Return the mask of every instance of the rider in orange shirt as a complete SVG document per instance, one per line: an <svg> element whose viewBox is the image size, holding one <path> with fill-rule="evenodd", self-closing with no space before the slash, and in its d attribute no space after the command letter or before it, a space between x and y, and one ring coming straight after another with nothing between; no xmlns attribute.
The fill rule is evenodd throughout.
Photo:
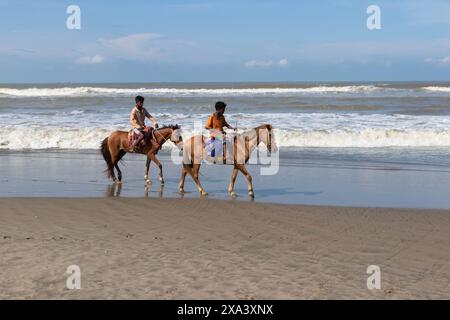
<svg viewBox="0 0 450 320"><path fill-rule="evenodd" d="M210 115L204 128L211 130L211 143L215 144L215 140L221 136L225 134L224 127L231 129L236 129L229 125L226 121L224 115L227 104L221 101L217 101L215 105L216 112ZM211 152L211 156L214 157L215 155L215 148L213 148ZM224 137L221 138L224 139Z"/></svg>

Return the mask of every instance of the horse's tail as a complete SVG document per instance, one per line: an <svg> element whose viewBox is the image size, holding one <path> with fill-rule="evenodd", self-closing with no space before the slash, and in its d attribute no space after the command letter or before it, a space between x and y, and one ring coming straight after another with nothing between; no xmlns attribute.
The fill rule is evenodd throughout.
<svg viewBox="0 0 450 320"><path fill-rule="evenodd" d="M114 166L112 160L111 153L109 149L108 142L108 138L106 138L102 141L101 145L100 150L107 165L107 170L106 168L105 172L110 179L113 176L114 172Z"/></svg>

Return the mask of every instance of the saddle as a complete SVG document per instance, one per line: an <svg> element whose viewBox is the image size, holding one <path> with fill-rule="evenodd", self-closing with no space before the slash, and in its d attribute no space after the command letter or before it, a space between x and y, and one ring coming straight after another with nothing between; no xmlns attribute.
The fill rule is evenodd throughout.
<svg viewBox="0 0 450 320"><path fill-rule="evenodd" d="M204 146L204 150L205 160L211 163L226 164L228 160L233 158L235 141L234 143L232 137L225 136L225 138L214 138L216 139L209 138L206 142Z"/></svg>
<svg viewBox="0 0 450 320"><path fill-rule="evenodd" d="M153 130L155 130L151 127L145 127L141 132L143 133L144 137L145 138L140 142L144 144L142 146L146 146L150 141L153 137ZM134 143L139 137L138 136L135 132L134 129L131 129L128 134L129 144L129 145L134 147L134 149L138 149L140 146L134 146Z"/></svg>

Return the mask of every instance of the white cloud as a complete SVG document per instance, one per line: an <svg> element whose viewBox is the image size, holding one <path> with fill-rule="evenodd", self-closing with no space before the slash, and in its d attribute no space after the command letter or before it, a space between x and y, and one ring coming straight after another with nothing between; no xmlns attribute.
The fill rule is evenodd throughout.
<svg viewBox="0 0 450 320"><path fill-rule="evenodd" d="M146 61L157 59L163 56L161 48L163 46L159 40L163 38L161 35L153 33L142 33L138 34L132 34L125 36L112 39L100 39L99 42L105 47L106 47L110 55L119 58L131 60Z"/></svg>
<svg viewBox="0 0 450 320"><path fill-rule="evenodd" d="M445 65L450 65L450 56L449 56L439 59L439 63Z"/></svg>
<svg viewBox="0 0 450 320"><path fill-rule="evenodd" d="M254 68L258 69L263 68L268 68L272 66L273 65L273 61L271 60L250 60L244 63L244 64L246 68Z"/></svg>
<svg viewBox="0 0 450 320"><path fill-rule="evenodd" d="M283 67L289 66L288 65L289 63L287 59L286 58L282 58L284 59L279 60L278 64Z"/></svg>
<svg viewBox="0 0 450 320"><path fill-rule="evenodd" d="M447 57L439 58L426 58L425 61L427 63L436 65L441 66L450 66L450 56L445 56Z"/></svg>
<svg viewBox="0 0 450 320"><path fill-rule="evenodd" d="M244 64L245 67L251 69L259 69L270 68L275 66L286 67L288 64L288 60L284 58L275 63L273 60L257 60L253 59L246 62Z"/></svg>
<svg viewBox="0 0 450 320"><path fill-rule="evenodd" d="M77 64L98 64L103 63L105 59L103 56L99 55L96 55L92 56L87 56L78 58L76 61Z"/></svg>
<svg viewBox="0 0 450 320"><path fill-rule="evenodd" d="M210 58L218 55L209 48L201 46L194 42L178 40L160 34L152 33L140 33L138 34L132 34L111 39L106 39L102 38L98 40L96 52L101 52L110 60L124 60L142 62L162 62L177 63L175 62L187 63L194 62L207 63L212 60L217 60L217 58Z"/></svg>

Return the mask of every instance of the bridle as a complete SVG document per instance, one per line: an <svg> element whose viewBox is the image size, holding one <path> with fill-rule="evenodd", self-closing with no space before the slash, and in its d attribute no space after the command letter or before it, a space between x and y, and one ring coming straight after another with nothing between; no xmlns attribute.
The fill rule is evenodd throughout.
<svg viewBox="0 0 450 320"><path fill-rule="evenodd" d="M175 130L173 129L172 128L172 132L169 138L165 138L162 134L158 132L159 130L163 129L162 127L161 129L157 129L153 130L153 135L156 141L159 145L159 149L161 149L163 144L168 140L170 139L172 135ZM162 143L158 143L156 135L157 132L161 138L162 137L163 140ZM178 141L177 143L174 142L174 144L177 145L182 141ZM173 142L172 140L169 141L171 141Z"/></svg>
<svg viewBox="0 0 450 320"><path fill-rule="evenodd" d="M160 137L162 137L164 140L160 145L164 144L167 140L169 138L166 138L160 133L159 132L160 129L155 129L153 132L153 134L155 138L156 142L158 142L157 140L156 133L158 133Z"/></svg>

